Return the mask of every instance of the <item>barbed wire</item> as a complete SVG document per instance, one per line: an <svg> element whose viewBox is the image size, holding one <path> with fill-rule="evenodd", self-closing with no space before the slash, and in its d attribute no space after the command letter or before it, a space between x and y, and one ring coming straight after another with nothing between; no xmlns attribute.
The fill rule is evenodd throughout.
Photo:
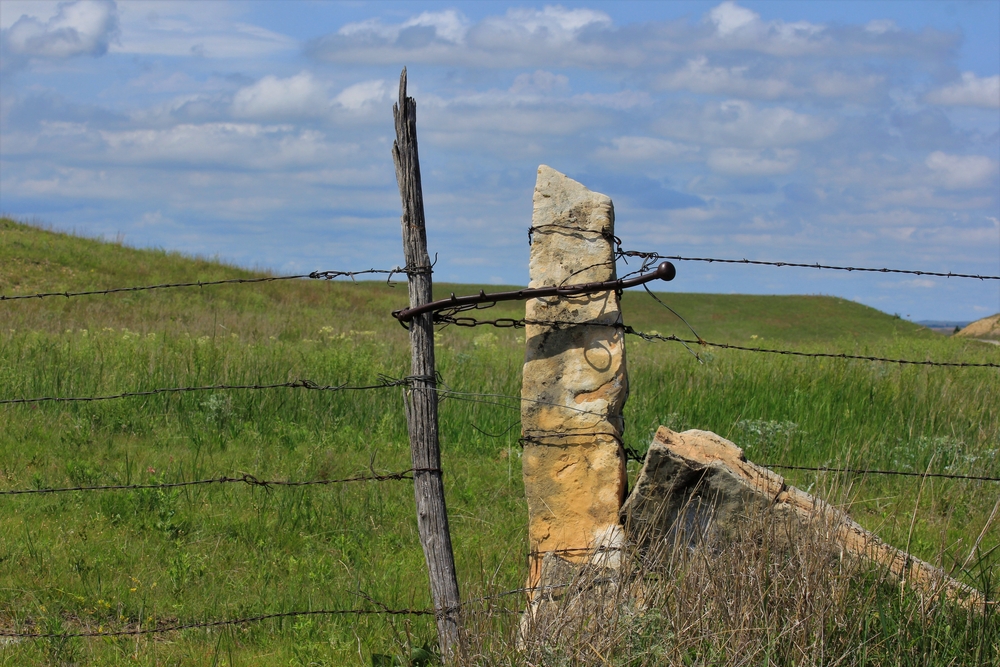
<svg viewBox="0 0 1000 667"><path fill-rule="evenodd" d="M626 334L634 335L648 341L678 342L684 344L689 344L751 352L814 358L824 358L854 360L934 367L977 368L1000 368L1000 364L989 362L944 362L927 360L923 361L863 355L855 355L843 353L816 353L742 346L733 344L710 342L702 339L694 340L684 339L677 336L646 333L635 330L630 326L624 324L623 329Z"/></svg>
<svg viewBox="0 0 1000 667"><path fill-rule="evenodd" d="M379 609L314 610L279 612L239 618L157 626L145 628L138 627L119 630L103 630L60 633L18 632L0 629L0 637L6 637L28 639L64 639L90 637L108 637L146 635L197 629L246 624L281 618L313 616L360 615L389 615L436 616L434 609L391 609L386 607Z"/></svg>
<svg viewBox="0 0 1000 667"><path fill-rule="evenodd" d="M857 468L840 468L825 466L814 467L785 465L769 463L760 463L759 466L773 469L841 473L849 474L870 475L895 476L938 478L977 481L1000 482L1000 477L956 474L890 470Z"/></svg>
<svg viewBox="0 0 1000 667"><path fill-rule="evenodd" d="M233 483L243 483L253 487L261 487L268 489L275 486L290 487L374 481L408 480L413 479L412 473L423 472L444 472L439 468L411 468L403 471L381 474L376 473L336 479L324 479L297 481L287 480L264 480L247 473L235 477L227 476L206 479L178 482L135 484L125 484L27 489L0 490L0 495L18 495L120 490L163 489L192 486Z"/></svg>
<svg viewBox="0 0 1000 667"><path fill-rule="evenodd" d="M900 274L952 278L967 278L983 280L1000 280L1000 275L986 275L916 270L825 265L817 263L808 263L738 259L709 258L705 257L690 257L675 255L663 255L658 253L627 250L620 250L620 243L617 255L625 257L635 257L651 260L665 259L669 260L754 265L759 266L790 267L845 271L850 272L868 272Z"/></svg>
<svg viewBox="0 0 1000 667"><path fill-rule="evenodd" d="M381 376L378 384L354 386L345 384L339 385L320 385L308 379L301 379L283 383L243 385L218 384L214 385L161 388L140 391L124 392L118 394L97 396L58 397L53 396L11 399L0 399L0 404L21 404L45 402L89 402L155 395L159 394L219 390L261 390L283 388L304 389L318 391L358 391L380 389L398 386L409 386L415 377L408 377L397 379Z"/></svg>
<svg viewBox="0 0 1000 667"><path fill-rule="evenodd" d="M201 281L166 283L152 285L111 288L100 290L45 292L22 295L0 295L0 301L6 301L55 297L72 297L143 291L172 288L191 287L201 287L228 284L248 284L301 279L328 280L343 277L349 277L353 280L356 276L362 275L379 274L388 275L387 283L396 274L430 273L431 267L396 267L392 269L370 269L354 271L326 270L294 275L228 279L209 281Z"/></svg>
<svg viewBox="0 0 1000 667"><path fill-rule="evenodd" d="M733 344L713 342L702 339L687 339L676 336L642 332L622 323L578 322L555 320L540 320L508 318L497 318L493 320L483 320L469 317L441 316L434 319L438 323L463 327L492 326L499 328L523 328L527 325L554 326L601 326L618 328L627 334L633 335L648 341L678 342L684 344L752 352L815 358L825 358L842 359L937 367L978 368L1000 368L1000 364L988 362L945 362L926 360L925 361L841 353L817 353L743 346Z"/></svg>

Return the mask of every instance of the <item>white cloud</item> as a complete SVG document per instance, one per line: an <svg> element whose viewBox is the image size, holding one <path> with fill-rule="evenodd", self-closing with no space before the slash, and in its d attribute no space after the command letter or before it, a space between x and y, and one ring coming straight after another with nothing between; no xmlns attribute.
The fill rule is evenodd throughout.
<svg viewBox="0 0 1000 667"><path fill-rule="evenodd" d="M659 81L662 86L671 90L683 89L698 93L735 95L743 97L764 98L772 99L788 95L796 91L789 81L775 78L757 79L747 78L746 74L749 68L745 66L733 67L725 67L711 66L705 56L699 56L687 61L684 67L680 69L663 76Z"/></svg>
<svg viewBox="0 0 1000 667"><path fill-rule="evenodd" d="M546 6L540 11L536 9L509 9L505 17L491 17L483 21L482 29L493 39L503 36L522 38L528 36L551 43L564 44L574 40L580 31L591 26L610 26L612 22L611 18L603 12L587 9L567 9L560 6Z"/></svg>
<svg viewBox="0 0 1000 667"><path fill-rule="evenodd" d="M813 78L813 90L818 94L824 97L857 97L867 95L884 82L884 77L879 75L851 76L842 72L832 71L825 71L816 74Z"/></svg>
<svg viewBox="0 0 1000 667"><path fill-rule="evenodd" d="M345 25L336 33L315 40L308 45L307 52L320 59L341 62L363 62L367 64L389 64L425 62L463 66L499 67L534 66L552 67L585 62L605 67L612 62L622 62L622 49L610 49L596 43L584 44L579 39L585 30L612 28L612 22L608 14L590 9L569 9L558 6L547 6L542 9L509 9L504 15L488 17L472 25L465 16L454 10L427 12L398 23L388 24L377 18Z"/></svg>
<svg viewBox="0 0 1000 667"><path fill-rule="evenodd" d="M760 23L760 15L750 10L739 6L735 2L726 1L711 10L708 15L709 20L715 24L718 34L722 36L730 35L738 30L756 26Z"/></svg>
<svg viewBox="0 0 1000 667"><path fill-rule="evenodd" d="M985 77L978 77L972 72L966 72L961 75L961 80L952 84L934 90L927 94L926 100L931 103L943 105L964 106L971 106L987 108L1000 108L1000 75Z"/></svg>
<svg viewBox="0 0 1000 667"><path fill-rule="evenodd" d="M240 20L240 4L225 2L177 2L154 0L145 0L141 2L125 2L120 7L122 33L120 44L109 49L114 53L213 58L243 58L264 56L299 49L298 41L288 36Z"/></svg>
<svg viewBox="0 0 1000 667"><path fill-rule="evenodd" d="M6 48L14 55L58 59L84 55L100 56L107 52L110 43L118 36L118 16L116 4L111 0L79 0L71 3L59 4L55 15L42 22L36 15L24 14L5 31L3 36Z"/></svg>
<svg viewBox="0 0 1000 667"><path fill-rule="evenodd" d="M602 160L612 160L624 162L667 162L691 157L699 152L698 147L651 137L639 136L623 136L615 138L611 142L612 146L604 146L597 149L595 156Z"/></svg>
<svg viewBox="0 0 1000 667"><path fill-rule="evenodd" d="M154 129L119 131L102 131L98 133L105 143L107 157L113 163L176 166L188 169L205 165L266 170L294 169L323 163L326 159L353 151L350 146L330 145L321 131L297 129L294 125L264 125L252 123L204 123L200 124L182 124L166 129Z"/></svg>
<svg viewBox="0 0 1000 667"><path fill-rule="evenodd" d="M330 105L323 85L315 79L311 73L304 71L294 76L283 79L273 76L267 76L255 83L239 90L233 98L232 109L234 116L241 118L277 119L286 118L323 116L328 110Z"/></svg>
<svg viewBox="0 0 1000 667"><path fill-rule="evenodd" d="M793 55L820 51L829 48L830 40L823 38L824 26L804 21L793 22L775 21L763 22L759 14L728 0L713 8L706 16L707 22L714 25L714 38L709 42L713 48L725 50L738 49L748 49L778 55Z"/></svg>
<svg viewBox="0 0 1000 667"><path fill-rule="evenodd" d="M827 137L836 127L833 121L810 115L800 113L784 107L757 107L743 100L730 100L705 106L699 116L673 117L661 120L658 126L665 134L687 140L699 140L709 144L731 147L758 148L784 146L815 141Z"/></svg>
<svg viewBox="0 0 1000 667"><path fill-rule="evenodd" d="M336 102L346 109L356 111L368 106L379 103L387 98L389 89L386 81L382 79L367 81L352 85L345 89L335 98Z"/></svg>
<svg viewBox="0 0 1000 667"><path fill-rule="evenodd" d="M882 35L891 32L897 32L900 30L898 26L894 21L886 19L875 19L868 22L864 27L866 32L876 35Z"/></svg>
<svg viewBox="0 0 1000 667"><path fill-rule="evenodd" d="M555 74L545 70L538 70L533 73L522 73L517 76L509 90L512 94L549 94L568 90L570 80L564 75Z"/></svg>
<svg viewBox="0 0 1000 667"><path fill-rule="evenodd" d="M773 149L764 151L733 148L720 148L712 151L709 155L707 163L712 170L723 174L745 176L770 176L789 173L797 164L799 156L799 151L792 149Z"/></svg>
<svg viewBox="0 0 1000 667"><path fill-rule="evenodd" d="M406 31L412 28L429 28L434 38L454 44L461 44L464 40L469 24L468 19L458 11L449 9L441 12L424 12L401 23L385 25L380 19L370 19L365 21L346 24L337 33L343 36L350 37L371 38L375 37L390 42L394 42L400 39L401 35L406 39ZM415 30L411 35L415 36L419 33Z"/></svg>
<svg viewBox="0 0 1000 667"><path fill-rule="evenodd" d="M936 150L928 156L925 163L934 175L936 181L947 189L968 189L989 186L998 172L998 163L985 156L977 155L951 155Z"/></svg>

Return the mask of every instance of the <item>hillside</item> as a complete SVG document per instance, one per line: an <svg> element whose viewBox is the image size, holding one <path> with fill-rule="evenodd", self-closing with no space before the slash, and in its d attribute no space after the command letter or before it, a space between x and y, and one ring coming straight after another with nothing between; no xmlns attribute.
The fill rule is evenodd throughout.
<svg viewBox="0 0 1000 667"><path fill-rule="evenodd" d="M402 331L388 315L391 310L407 305L405 286L389 287L382 279L332 282L298 280L262 284L251 290L237 285L141 292L63 300L53 307L54 299L24 303L4 314L11 327L58 331L68 328L108 327L142 332L159 328L179 328L193 335L211 335L221 330L238 332L241 336L298 339L323 326ZM263 277L271 274L161 250L136 249L119 244L50 231L0 218L0 293L7 296L47 291L84 290L163 283ZM723 342L757 342L817 343L847 339L859 341L896 336L929 337L927 329L866 306L835 297L664 293L659 296L686 319L704 339ZM689 329L641 290L626 292L623 304L627 322L640 329L689 336ZM438 296L506 289L510 287L439 283L434 290ZM503 303L482 318L523 316L523 304Z"/></svg>
<svg viewBox="0 0 1000 667"><path fill-rule="evenodd" d="M425 562L417 536L412 484L391 480L345 483L360 475L407 470L411 465L402 387L381 384L410 373L408 334L388 314L408 300L403 283L291 280L272 282L0 302L0 492L6 493L0 520L0 632L113 632L278 614L278 618L202 631L0 644L0 665L12 664L407 665L413 648L436 642L433 616L341 615L355 608L426 609L430 603ZM928 367L702 348L697 360L680 345L629 339L624 446L641 454L657 427L708 429L736 442L753 462L792 466L850 467L1000 477L1000 386L994 369ZM802 635L802 646L850 665L860 645L870 648L867 664L905 665L962 664L965 656L1000 649L1000 623L995 615L980 621L880 583L880 573L837 568L838 582L787 578L789 572L816 573L809 559L786 560L765 544L753 566L736 551L710 560L713 581L729 582L704 598L704 579L686 577L692 595L715 606L671 629L660 610L624 621L620 666L662 654L682 637L725 663L737 635L751 664L801 664L802 651L774 639ZM483 665L523 664L514 648L526 572L526 505L521 468L520 396L524 330L451 327L436 333L436 369L440 374L439 431L450 525L462 598L489 604L470 608L470 640ZM781 470L788 482L846 508L863 527L983 590L993 590L997 569L996 486L980 481ZM995 362L997 348L938 334L857 304L836 298L685 294L661 293L709 341L813 352L859 352L894 358ZM161 250L140 250L0 220L0 296L267 275ZM626 321L638 330L691 335L644 292L628 292L624 304ZM474 314L483 318L523 316L523 304L511 302ZM74 487L138 484L149 488L68 492ZM440 284L438 294L476 292L481 286ZM116 400L28 401L21 398L102 396ZM673 579L664 577L648 589L664 600ZM258 487L243 476L299 483ZM827 619L854 619L830 633ZM731 619L752 619L732 634ZM640 464L627 463L633 481Z"/></svg>
<svg viewBox="0 0 1000 667"><path fill-rule="evenodd" d="M1000 340L1000 313L970 323L970 324L954 334L957 336L968 338L994 340Z"/></svg>

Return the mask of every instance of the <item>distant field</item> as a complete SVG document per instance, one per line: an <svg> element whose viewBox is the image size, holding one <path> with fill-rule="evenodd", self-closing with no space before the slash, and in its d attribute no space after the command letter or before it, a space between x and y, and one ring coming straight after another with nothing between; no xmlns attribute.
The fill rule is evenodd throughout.
<svg viewBox="0 0 1000 667"><path fill-rule="evenodd" d="M117 491L0 497L0 627L52 632L198 621L293 610L370 607L369 597L393 608L424 608L431 603L413 513L412 488L404 481L261 490L234 484L145 491ZM364 384L409 373L407 335L387 313L406 304L406 286L374 281L296 281L0 302L0 397L95 395L160 387L231 383L275 383L304 378L323 384ZM626 409L626 444L642 452L657 426L709 429L737 442L754 462L884 468L1000 476L1000 374L994 369L924 368L841 360L814 360L701 348L702 364L679 345L627 339L631 394ZM335 479L369 471L403 470L410 466L400 389L350 393L293 390L201 392L72 404L0 405L0 489L191 480L249 473L261 479ZM155 638L45 640L0 644L0 664L370 665L434 639L433 620L371 617L302 617L217 631L186 631ZM441 405L443 466L463 598L519 587L525 579L526 517L518 449L518 401L495 397L479 404L448 398ZM708 342L948 361L1000 361L1000 349L941 335L865 306L837 298L660 293ZM996 597L1000 535L996 522L985 531L1000 485L981 482L882 477L850 478L790 471L788 481L812 492L833 488L861 524ZM0 218L0 295L264 275L215 262L63 235ZM891 589L870 608L870 665L992 664L1000 645L997 614L975 622L931 610ZM438 368L447 387L458 392L519 395L523 330L445 327L437 336ZM689 336L687 328L642 292L627 292L623 304L626 321L639 330ZM523 304L502 304L482 317L523 317ZM498 637L509 637L517 617L508 614L494 628ZM481 286L440 284L436 293L470 293ZM517 664L499 652L479 664ZM836 626L822 640L838 651ZM620 655L608 664L645 664Z"/></svg>

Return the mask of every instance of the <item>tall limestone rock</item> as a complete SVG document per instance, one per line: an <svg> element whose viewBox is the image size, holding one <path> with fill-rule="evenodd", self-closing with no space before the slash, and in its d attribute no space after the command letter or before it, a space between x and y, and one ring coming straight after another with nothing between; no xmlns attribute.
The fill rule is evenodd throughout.
<svg viewBox="0 0 1000 667"><path fill-rule="evenodd" d="M618 517L627 487L626 464L621 438L623 429L622 410L628 391L624 343L618 294L611 291L580 296L531 299L526 303L526 320L559 324L527 324L522 393L523 472L529 513L530 567L528 586L537 586L542 579L543 561L562 572L586 563L615 567L625 537ZM609 197L595 192L545 165L539 167L533 201L530 287L616 280L613 203Z"/></svg>

